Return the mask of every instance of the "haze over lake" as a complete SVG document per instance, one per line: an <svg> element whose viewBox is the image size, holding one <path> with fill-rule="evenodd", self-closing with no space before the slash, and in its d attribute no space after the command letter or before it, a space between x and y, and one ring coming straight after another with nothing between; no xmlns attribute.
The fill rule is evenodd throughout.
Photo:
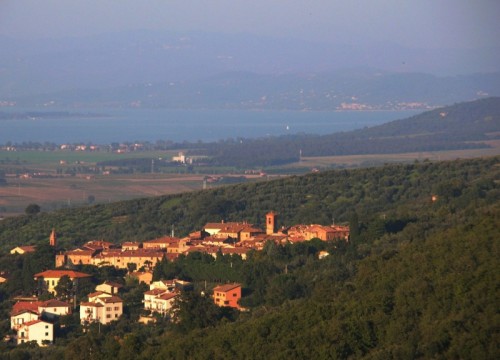
<svg viewBox="0 0 500 360"><path fill-rule="evenodd" d="M106 116L93 117L77 116L52 118L48 117L27 119L6 120L0 121L0 143L13 142L46 142L65 143L88 142L104 144L113 142L171 140L176 142L201 140L207 142L230 138L251 138L302 133L321 135L373 126L414 115L415 111L315 112L285 111L198 110L146 109L132 109L130 110L107 110L89 111ZM22 112L17 108L15 112Z"/></svg>

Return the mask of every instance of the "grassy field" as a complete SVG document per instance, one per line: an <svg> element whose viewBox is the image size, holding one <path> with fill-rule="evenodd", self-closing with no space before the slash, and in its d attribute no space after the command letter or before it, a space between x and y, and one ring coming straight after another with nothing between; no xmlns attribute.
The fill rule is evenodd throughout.
<svg viewBox="0 0 500 360"><path fill-rule="evenodd" d="M31 168L35 168L45 171L53 171L57 168L64 167L61 162L68 166L76 164L85 165L94 165L98 162L104 161L124 159L145 158L156 158L170 159L172 156L177 155L178 151L168 151L134 152L122 153L99 151L94 152L74 151L15 151L15 152L0 150L0 170L2 165L21 166Z"/></svg>
<svg viewBox="0 0 500 360"><path fill-rule="evenodd" d="M291 167L321 168L328 167L342 167L377 166L390 163L412 162L416 160L421 161L427 159L433 161L439 161L460 159L493 156L500 155L500 140L496 140L487 142L493 147L488 149L478 149L458 150L427 152L392 154L349 155L343 156L317 157L304 157L300 162L289 165Z"/></svg>

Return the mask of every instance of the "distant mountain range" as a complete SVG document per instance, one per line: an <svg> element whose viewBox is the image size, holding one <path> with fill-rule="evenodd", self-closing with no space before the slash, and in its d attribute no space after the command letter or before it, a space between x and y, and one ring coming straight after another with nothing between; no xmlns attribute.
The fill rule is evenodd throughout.
<svg viewBox="0 0 500 360"><path fill-rule="evenodd" d="M174 33L143 31L136 31L80 38L68 38L37 40L23 40L0 37L0 105L7 106L14 104L25 106L49 105L70 106L126 106L193 108L315 109L371 109L415 106L422 108L500 94L500 66L495 54L499 53L498 49L417 49L390 44L368 44L360 46L281 39L242 34L230 35L199 33Z"/></svg>
<svg viewBox="0 0 500 360"><path fill-rule="evenodd" d="M500 95L500 73L467 75L450 77L438 77L426 74L412 73L393 73L361 70L357 71L302 75L295 74L267 75L244 72L234 72L221 74L200 80L143 84L97 90L75 90L15 98L15 103L21 106L30 107L42 106L48 108L56 106L81 108L126 107L201 109L298 110L386 110L429 109L456 102Z"/></svg>

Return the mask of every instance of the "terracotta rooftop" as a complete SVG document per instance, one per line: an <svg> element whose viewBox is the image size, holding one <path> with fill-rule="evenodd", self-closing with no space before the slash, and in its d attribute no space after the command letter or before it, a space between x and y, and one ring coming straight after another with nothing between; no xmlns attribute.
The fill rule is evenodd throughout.
<svg viewBox="0 0 500 360"><path fill-rule="evenodd" d="M38 319L36 320L34 320L24 323L23 326L29 326L27 327L34 325L38 323L48 323L42 320Z"/></svg>
<svg viewBox="0 0 500 360"><path fill-rule="evenodd" d="M157 297L158 299L165 300L169 300L179 295L176 293L165 293Z"/></svg>
<svg viewBox="0 0 500 360"><path fill-rule="evenodd" d="M80 306L97 307L103 307L104 305L100 303L88 302L82 302L81 301Z"/></svg>
<svg viewBox="0 0 500 360"><path fill-rule="evenodd" d="M231 284L227 284L218 286L213 289L214 293L215 291L220 292L226 292L234 289L238 287L241 287L241 284L235 283Z"/></svg>
<svg viewBox="0 0 500 360"><path fill-rule="evenodd" d="M51 299L46 301L45 301L40 304L39 307L67 307L71 306L71 305L65 302L55 299Z"/></svg>
<svg viewBox="0 0 500 360"><path fill-rule="evenodd" d="M31 246L27 245L29 246L18 246L18 248L19 248L26 252L32 252L36 251L36 247L35 246Z"/></svg>
<svg viewBox="0 0 500 360"><path fill-rule="evenodd" d="M69 279L82 278L91 277L91 275L71 270L48 270L43 272L35 274L34 277L35 279L40 278L60 278L64 276L67 276L71 278Z"/></svg>
<svg viewBox="0 0 500 360"><path fill-rule="evenodd" d="M36 312L38 312L38 306L42 303L39 301L19 301L14 304L12 309L11 314L17 314L23 311L28 310Z"/></svg>
<svg viewBox="0 0 500 360"><path fill-rule="evenodd" d="M123 302L123 301L120 297L116 296L113 296L109 297L99 298L99 301L101 301L107 304L108 303L114 303Z"/></svg>
<svg viewBox="0 0 500 360"><path fill-rule="evenodd" d="M176 243L180 241L180 238L166 236L164 237L163 237L147 241L144 242L144 244L165 244Z"/></svg>
<svg viewBox="0 0 500 360"><path fill-rule="evenodd" d="M147 291L143 294L148 295L155 295L153 296L159 295L166 292L166 290L165 289L161 289L155 288L155 289Z"/></svg>

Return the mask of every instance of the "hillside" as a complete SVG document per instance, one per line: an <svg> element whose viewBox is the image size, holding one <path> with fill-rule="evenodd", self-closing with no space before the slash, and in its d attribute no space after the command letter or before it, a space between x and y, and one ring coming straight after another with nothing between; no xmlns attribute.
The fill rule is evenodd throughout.
<svg viewBox="0 0 500 360"><path fill-rule="evenodd" d="M499 192L500 158L433 163L427 162L367 169L333 171L263 183L239 185L194 193L132 201L3 220L0 224L0 237L4 251L14 244L46 242L52 225L58 229L63 247L71 247L89 239L98 238L119 242L129 239L147 239L166 232L173 223L181 236L209 221L246 219L261 226L263 214L270 209L279 211L281 224L318 222L328 224L334 217L336 222L350 222L352 239L348 245L315 243L286 246L271 246L247 260L225 259L209 260L204 257L190 256L177 263L162 264L158 271L193 280L198 284L223 280L241 281L247 289L242 304L251 310L239 315L218 313L194 294L186 298L194 302L187 317L184 313L179 324L161 323L156 326L143 326L134 321L137 314L130 305L127 316L113 325L61 338L56 345L44 350L21 348L11 351L25 358L52 358L85 359L93 356L99 358L205 359L218 358L395 358L497 358L500 353L497 343L500 321L496 304L499 294ZM324 260L317 260L317 251L327 248L332 254ZM21 266L23 274L27 267L10 262L9 266Z"/></svg>
<svg viewBox="0 0 500 360"><path fill-rule="evenodd" d="M319 111L352 110L423 110L452 103L500 95L500 73L476 74L442 77L421 73L401 73L376 70L355 69L347 71L275 74L263 74L241 71L235 71L184 81L152 82L135 84L105 89L75 89L54 93L43 93L35 96L11 98L18 106L31 107L51 104L58 107L117 108L130 108L213 109Z"/></svg>
<svg viewBox="0 0 500 360"><path fill-rule="evenodd" d="M245 139L239 142L229 140L224 142L205 144L198 150L193 149L191 154L211 156L213 164L239 166L260 166L281 165L299 160L299 152L304 156L322 156L368 154L388 154L412 152L468 149L489 147L484 141L497 139L500 128L500 98L495 97L443 107L404 119L377 126L346 132L323 135L298 135L257 139Z"/></svg>
<svg viewBox="0 0 500 360"><path fill-rule="evenodd" d="M478 191L475 181L485 178L492 182L496 175L498 157L487 160L478 160L435 163L426 162L413 165L394 165L377 168L323 172L299 177L295 176L262 183L251 183L187 193L98 205L27 216L7 218L0 222L0 249L5 251L16 245L35 244L46 241L52 229L56 228L61 246L68 247L81 244L92 239L103 239L114 242L151 239L157 236L169 234L174 225L177 236L185 236L208 222L245 220L263 228L263 215L271 209L280 212L280 225L286 226L295 223L308 223L317 222L327 224L334 218L336 222L346 222L354 211L367 221L382 211L404 213L408 217L427 203L431 194L450 196L453 191L463 194L468 184Z"/></svg>

